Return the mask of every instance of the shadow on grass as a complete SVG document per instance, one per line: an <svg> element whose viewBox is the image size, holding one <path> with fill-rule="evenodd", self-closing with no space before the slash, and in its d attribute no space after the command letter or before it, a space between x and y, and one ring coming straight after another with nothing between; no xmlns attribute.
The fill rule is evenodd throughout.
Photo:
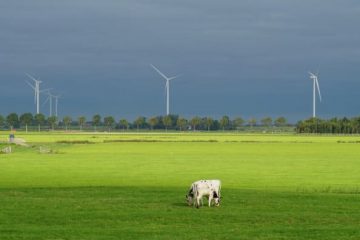
<svg viewBox="0 0 360 240"><path fill-rule="evenodd" d="M173 206L180 207L184 207L188 208L191 206L189 206L184 202L178 202L170 204Z"/></svg>

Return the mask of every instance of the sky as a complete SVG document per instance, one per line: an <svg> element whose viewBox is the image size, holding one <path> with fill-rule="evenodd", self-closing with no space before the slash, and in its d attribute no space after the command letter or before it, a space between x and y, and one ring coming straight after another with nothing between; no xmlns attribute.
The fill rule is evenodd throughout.
<svg viewBox="0 0 360 240"><path fill-rule="evenodd" d="M25 81L30 80L24 73L28 73L43 81L41 88L53 88L53 93L62 95L58 108L60 118L66 115L77 117L83 114L89 118L95 114L133 119L139 115L149 117L165 114L165 81L148 64L153 64L168 76L182 75L170 83L170 112L186 117L199 116L210 116L216 118L226 115L232 117L255 118L283 116L293 122L310 117L312 113L312 83L307 71L318 72L322 101L317 103L317 116L322 118L359 116L360 103L358 99L360 87L360 2L356 0L242 0L226 0L222 1L204 0L120 0L16 0L0 0L0 114L35 112L34 93ZM41 112L49 115L49 104L45 103L46 95L41 95Z"/></svg>

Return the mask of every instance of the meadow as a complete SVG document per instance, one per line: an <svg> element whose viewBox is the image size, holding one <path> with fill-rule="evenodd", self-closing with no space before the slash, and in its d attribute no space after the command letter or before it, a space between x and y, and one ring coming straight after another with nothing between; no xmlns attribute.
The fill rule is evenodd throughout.
<svg viewBox="0 0 360 240"><path fill-rule="evenodd" d="M0 154L0 239L211 239L360 239L360 136L273 134L206 133L48 133L19 133L15 136L25 139L30 146L13 146L13 154ZM185 205L185 195L191 183L199 179L219 179L223 182L221 207L203 207L198 209ZM39 153L40 146L50 149L51 153ZM5 141L9 133L1 132L0 141ZM1 142L0 147L9 145Z"/></svg>

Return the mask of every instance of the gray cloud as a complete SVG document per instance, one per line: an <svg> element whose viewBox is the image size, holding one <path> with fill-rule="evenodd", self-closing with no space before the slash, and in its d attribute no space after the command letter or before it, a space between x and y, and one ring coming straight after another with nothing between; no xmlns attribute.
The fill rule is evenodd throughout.
<svg viewBox="0 0 360 240"><path fill-rule="evenodd" d="M172 84L172 111L182 115L208 115L219 116L223 114L248 116L283 115L293 120L311 116L311 83L307 75L308 70L320 71L320 82L325 101L318 108L319 116L358 115L357 90L360 86L359 77L360 34L357 28L360 21L360 4L356 1L287 1L283 0L259 1L144 1L68 1L23 0L17 1L4 0L0 4L0 79L3 84L0 90L0 101L7 104L2 104L1 113L33 111L32 92L24 83L26 71L40 77L44 82L44 87L53 87L64 94L60 107L61 114L109 114L131 118L141 114L149 116L164 113L164 82L149 67L149 63L155 64L167 74L184 74Z"/></svg>

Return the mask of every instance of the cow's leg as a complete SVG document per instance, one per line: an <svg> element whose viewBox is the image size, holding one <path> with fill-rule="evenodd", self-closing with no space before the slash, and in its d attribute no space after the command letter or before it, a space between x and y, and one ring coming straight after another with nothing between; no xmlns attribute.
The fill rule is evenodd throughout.
<svg viewBox="0 0 360 240"><path fill-rule="evenodd" d="M211 207L212 195L210 193L208 203L209 207Z"/></svg>
<svg viewBox="0 0 360 240"><path fill-rule="evenodd" d="M200 204L201 198L199 198L199 195L196 199L196 207L199 208Z"/></svg>
<svg viewBox="0 0 360 240"><path fill-rule="evenodd" d="M196 207L199 208L200 200L199 192L197 190L196 192Z"/></svg>

